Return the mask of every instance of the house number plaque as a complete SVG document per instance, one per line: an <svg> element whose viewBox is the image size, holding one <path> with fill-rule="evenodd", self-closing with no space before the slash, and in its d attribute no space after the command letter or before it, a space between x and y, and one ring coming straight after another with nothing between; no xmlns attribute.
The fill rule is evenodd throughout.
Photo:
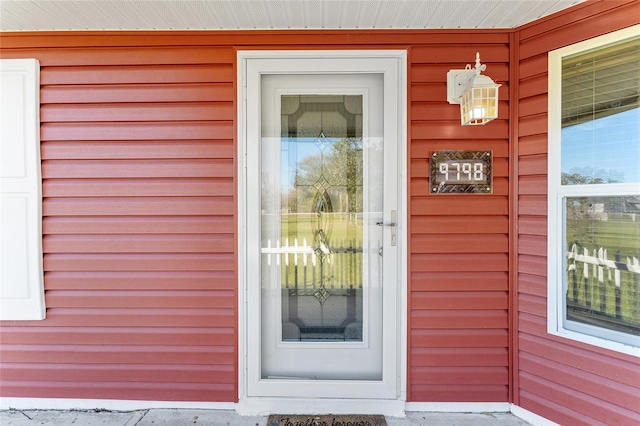
<svg viewBox="0 0 640 426"><path fill-rule="evenodd" d="M433 153L430 160L430 193L492 193L492 151L438 151Z"/></svg>

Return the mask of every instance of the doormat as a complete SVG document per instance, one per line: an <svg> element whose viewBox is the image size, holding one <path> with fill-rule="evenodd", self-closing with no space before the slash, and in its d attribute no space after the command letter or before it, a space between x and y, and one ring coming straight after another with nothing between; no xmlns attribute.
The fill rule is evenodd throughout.
<svg viewBox="0 0 640 426"><path fill-rule="evenodd" d="M267 422L267 426L387 426L385 417L381 415L270 415Z"/></svg>

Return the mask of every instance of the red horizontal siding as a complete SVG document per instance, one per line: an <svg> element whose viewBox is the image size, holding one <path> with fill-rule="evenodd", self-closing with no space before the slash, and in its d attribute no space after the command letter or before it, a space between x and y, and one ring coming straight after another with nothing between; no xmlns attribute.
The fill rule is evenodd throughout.
<svg viewBox="0 0 640 426"><path fill-rule="evenodd" d="M41 85L76 85L81 84L85 85L102 84L125 84L136 83L140 84L161 83L208 83L231 82L236 78L231 62L222 64L204 64L200 65L186 64L157 65L103 66L98 67L82 66L78 67L70 66L48 66L41 71Z"/></svg>
<svg viewBox="0 0 640 426"><path fill-rule="evenodd" d="M412 349L419 348L470 348L474 349L483 348L492 348L497 349L506 348L508 344L508 334L506 329L473 329L469 328L458 330L446 329L442 330L438 329L416 329L412 331L411 339L413 343Z"/></svg>
<svg viewBox="0 0 640 426"><path fill-rule="evenodd" d="M171 160L164 160L47 160L42 163L42 175L44 179L65 179L70 178L74 179L115 178L146 178L150 177L165 178L187 178L191 177L214 178L228 178L233 172L233 159L213 160L207 159Z"/></svg>
<svg viewBox="0 0 640 426"><path fill-rule="evenodd" d="M412 267L410 285L416 301L411 332L418 349L431 342L433 352L413 352L409 375L416 383L414 400L441 400L422 390L420 382L442 381L444 400L507 400L507 272L509 168L508 116L509 36L503 31L453 31L354 32L343 38L345 32L257 33L164 33L53 35L49 37L15 35L6 39L13 57L38 57L42 66L42 147L44 190L43 210L45 285L49 313L46 321L13 328L4 338L11 373L3 383L3 392L12 395L133 399L217 401L234 400L237 396L235 222L235 47L249 45L332 48L364 46L410 48L412 138L411 207L413 258L426 268ZM433 149L478 149L478 141L495 155L493 195L440 197L430 195L424 167ZM501 84L499 120L483 128L473 130L459 126L458 106L446 104L446 70L471 64L478 49ZM451 375L447 369L467 363L472 370ZM70 360L77 360L82 369L66 376ZM133 353L141 372L128 376ZM472 247L464 242L469 234L478 236ZM26 363L35 369L21 378ZM174 340L171 335L189 330ZM452 309L439 309L442 301ZM203 375L193 377L200 367Z"/></svg>
<svg viewBox="0 0 640 426"><path fill-rule="evenodd" d="M420 46L414 46L412 49L412 63L442 63L440 62L466 64L474 61L476 52L480 49L482 52L482 63L504 63L509 61L509 51L508 40L506 37L502 39L502 43L497 43L493 40L487 40L479 36L476 41L477 45L471 46L464 44L436 46L438 45Z"/></svg>
<svg viewBox="0 0 640 426"><path fill-rule="evenodd" d="M432 292L415 292L412 296L412 304L416 307L429 310L445 310L468 309L507 309L508 301L507 292L477 291L468 291L457 293L453 293L444 291L440 292L430 291Z"/></svg>
<svg viewBox="0 0 640 426"><path fill-rule="evenodd" d="M222 346L234 346L236 342L234 328L207 328L193 327L189 328L169 327L101 327L78 326L53 328L44 326L36 326L27 328L21 327L4 326L0 335L0 344L28 345L32 344L53 345L74 345L81 341L84 345L113 345L120 346L124 345L175 346L192 346L199 345L205 342Z"/></svg>
<svg viewBox="0 0 640 426"><path fill-rule="evenodd" d="M546 135L535 134L537 135L533 135L519 138L519 154L523 156L529 155L542 154L546 154L547 150L547 140Z"/></svg>
<svg viewBox="0 0 640 426"><path fill-rule="evenodd" d="M98 141L123 140L156 140L209 139L213 138L224 139L233 139L233 122L194 122L164 122L160 123L150 122L120 123L116 125L107 123L46 123L41 126L41 139L45 141L84 140Z"/></svg>
<svg viewBox="0 0 640 426"><path fill-rule="evenodd" d="M489 149L493 151L493 157L507 160L509 156L509 145L508 140L503 139L483 140L481 149L477 141L468 139L448 139L444 140L436 139L412 139L411 144L411 149L412 159L422 159L422 161L426 161L434 151L445 150L480 150ZM415 114L417 109L421 104L413 102L411 111Z"/></svg>
<svg viewBox="0 0 640 426"><path fill-rule="evenodd" d="M493 140L507 134L508 128L508 124L506 120L495 120L492 125L479 130L472 126L461 127L459 119L449 122L435 122L418 121L412 122L412 137L420 139L433 139L466 138L478 140L487 139ZM446 99L446 93L438 97L441 99ZM476 148L480 145L476 143Z"/></svg>
<svg viewBox="0 0 640 426"><path fill-rule="evenodd" d="M464 329L491 328L506 329L508 321L506 309L502 310L497 309L491 310L478 309L454 310L435 310L419 309L415 308L410 318L414 329Z"/></svg>
<svg viewBox="0 0 640 426"><path fill-rule="evenodd" d="M426 195L430 194L430 187L429 182L426 178L426 176L420 176L426 173L421 169L425 168L423 164L418 164L418 166L414 168L417 169L416 176L414 176L410 183L410 187L411 193L417 196ZM509 182L508 177L493 177L493 195L508 195L509 191Z"/></svg>
<svg viewBox="0 0 640 426"><path fill-rule="evenodd" d="M60 104L91 104L120 102L125 103L154 102L205 102L228 101L233 100L235 93L232 83L201 83L199 84L176 84L116 85L90 85L64 86L60 85L44 86L41 91L41 104Z"/></svg>
<svg viewBox="0 0 640 426"><path fill-rule="evenodd" d="M616 425L631 425L640 423L640 414L629 409L621 408L620 403L625 401L619 401L615 404L607 403L600 398L596 398L584 392L571 389L563 384L554 383L527 373L522 373L520 380L522 385L531 393L537 395L562 407L589 407L576 412L585 414L576 418L572 418L563 424L578 424L599 425L603 424ZM598 394L605 391L604 387L598 389ZM637 402L637 398L633 399Z"/></svg>
<svg viewBox="0 0 640 426"><path fill-rule="evenodd" d="M506 297L509 285L508 220L509 208L510 124L518 128L519 204L517 274L521 297L518 343L523 353L518 397L523 407L563 423L594 422L617 407L616 421L637 420L624 386L616 390L619 402L610 401L587 416L599 383L611 388L618 379L635 381L633 360L545 336L546 254L540 250L546 222L546 123L545 110L547 49L633 22L634 2L590 2L571 14L526 27L520 34L519 81L511 81L509 31L355 31L172 33L48 34L3 36L2 57L37 57L42 64L42 153L45 169L44 227L47 253L44 259L46 295L51 304L46 321L3 325L2 342L3 396L209 401L234 401L237 397L237 340L235 230L235 49L245 47L327 48L360 47L410 48L410 184L409 337L408 394L411 401L509 401L508 316ZM494 193L481 195L441 195L428 193L428 160L432 152L444 149L493 149L495 161ZM500 83L500 118L484 127L460 127L457 106L446 103L446 71L472 62L478 50L489 74ZM551 379L577 352L582 365L566 386ZM589 31L555 32L577 16ZM577 398L573 389L582 379L589 383ZM520 102L519 117L508 116L513 102ZM461 235L469 235L473 248L462 247ZM64 375L77 358L82 369ZM519 99L510 99L510 89L516 84ZM443 244L447 252L433 250L431 243ZM594 370L598 379L584 372Z"/></svg>
<svg viewBox="0 0 640 426"><path fill-rule="evenodd" d="M518 243L518 247L519 253L525 254L536 255L546 252L547 244L547 240L545 236L540 236L524 235L524 234L520 236Z"/></svg>
<svg viewBox="0 0 640 426"><path fill-rule="evenodd" d="M234 384L206 383L182 383L171 380L163 383L151 382L137 382L129 380L125 382L71 382L66 380L58 382L41 381L3 381L3 394L8 395L28 395L33 398L108 399L116 399L147 400L146 395L154 395L155 399L161 401L184 401L188 402L201 400L212 401L229 401L229 395L235 393Z"/></svg>
<svg viewBox="0 0 640 426"><path fill-rule="evenodd" d="M197 215L235 215L235 205L232 197L221 197L217 198L207 197L148 197L144 198L116 197L104 198L51 198L43 200L43 215L48 216L94 216L115 215L119 216L156 215L162 216L173 215L184 215L188 216Z"/></svg>
<svg viewBox="0 0 640 426"><path fill-rule="evenodd" d="M539 114L526 117L521 117L518 124L519 130L519 134L524 137L538 134L547 132L547 114Z"/></svg>
<svg viewBox="0 0 640 426"><path fill-rule="evenodd" d="M437 102L442 99L446 99L447 93L447 86L443 83L413 83L411 90L412 101L416 104L420 103L423 107L419 109L423 112L430 112L429 111L434 112L432 108L425 108L425 102ZM441 110L445 113L441 116L440 113L431 116L436 117L441 121L444 121L445 117L452 117L452 121L460 121L459 115L455 116L454 112L460 113L460 106L455 104L448 104L441 106ZM499 94L500 105L504 106L507 105L507 98L502 91ZM499 116L499 119L503 119L507 117L506 113L503 117Z"/></svg>
<svg viewBox="0 0 640 426"><path fill-rule="evenodd" d="M473 234L508 234L508 218L501 216L461 216L416 216L412 218L412 231L414 235L428 235L439 234L441 229L456 229L462 234L466 235Z"/></svg>
<svg viewBox="0 0 640 426"><path fill-rule="evenodd" d="M137 382L152 382L161 383L172 381L186 383L210 383L223 378L229 381L233 381L234 369L228 366L207 365L203 366L190 365L186 366L177 365L167 369L160 366L132 364L105 364L97 366L78 364L41 364L34 366L28 363L15 363L3 369L3 376L8 381L41 381L43 376L47 377L47 381L62 382L69 380L80 383L85 382L121 382L131 378Z"/></svg>
<svg viewBox="0 0 640 426"><path fill-rule="evenodd" d="M547 220L546 216L529 216L519 219L519 227L520 235L546 235L547 224Z"/></svg>
<svg viewBox="0 0 640 426"><path fill-rule="evenodd" d="M503 31L480 29L405 30L401 31L377 30L368 30L343 31L345 30L309 30L292 32L287 30L253 31L211 31L207 32L179 31L164 32L152 31L120 32L110 33L106 38L102 32L84 32L80 38L72 33L47 32L27 34L26 39L18 37L21 33L13 33L14 37L3 42L3 46L7 49L23 48L33 46L40 48L53 48L70 46L94 48L98 47L129 46L161 47L172 46L249 46L275 47L283 45L289 48L294 45L313 48L349 46L372 46L377 48L387 45L396 45L402 47L409 45L442 45L441 48L450 45L478 46L493 43L508 44L508 34Z"/></svg>
<svg viewBox="0 0 640 426"><path fill-rule="evenodd" d="M232 102L198 102L188 103L171 103L155 104L143 103L123 105L119 103L109 104L46 104L41 107L41 123L58 122L117 122L140 121L148 122L167 121L204 121L208 120L221 121L232 121L234 111Z"/></svg>
<svg viewBox="0 0 640 426"><path fill-rule="evenodd" d="M521 294L519 298L519 311L521 312L539 316L545 316L547 307L545 299L524 294Z"/></svg>
<svg viewBox="0 0 640 426"><path fill-rule="evenodd" d="M448 59L446 63L433 63L431 60L423 64L413 61L410 73L411 82L421 83L425 82L436 83L442 83L442 76L452 69L457 69L464 68L467 63L471 63L474 61L470 60L467 52L462 61L455 62ZM503 62L494 62L489 64L487 69L493 80L501 82L509 80L509 65ZM485 64L484 53L484 49L481 60Z"/></svg>
<svg viewBox="0 0 640 426"><path fill-rule="evenodd" d="M232 139L214 140L202 140L198 141L181 139L179 143L165 140L141 141L103 141L99 142L91 141L62 141L42 142L41 147L43 160L102 159L193 159L233 158L235 153Z"/></svg>
<svg viewBox="0 0 640 426"><path fill-rule="evenodd" d="M130 179L126 178L115 180L94 178L82 180L64 178L47 180L43 185L43 196L48 197L95 197L99 196L116 197L134 197L147 196L160 197L183 196L206 197L232 197L235 193L234 182L229 178L211 179L205 178L193 179L161 176L157 179L139 178ZM130 172L122 164L121 174L156 174L151 166L147 171ZM199 166L203 169L202 174L212 173L200 164ZM196 169L191 174L199 174ZM63 169L62 173L67 173Z"/></svg>
<svg viewBox="0 0 640 426"><path fill-rule="evenodd" d="M164 235L160 234L152 235L121 235L114 234L110 235L67 235L45 236L43 242L43 253L57 253L61 252L70 253L232 253L234 249L234 241L233 234L180 234Z"/></svg>
<svg viewBox="0 0 640 426"><path fill-rule="evenodd" d="M419 211L426 215L441 215L445 212L449 211L464 216L489 215L508 215L508 200L506 196L494 195L466 195L466 198L456 195L447 195L434 194L428 197L417 197L412 200L412 215L417 216ZM491 202L486 201L491 200Z"/></svg>
<svg viewBox="0 0 640 426"><path fill-rule="evenodd" d="M531 294L540 297L546 297L546 292L544 291L546 284L543 278L539 276L522 273L520 273L518 277L519 287L519 292L525 294Z"/></svg>
<svg viewBox="0 0 640 426"><path fill-rule="evenodd" d="M455 366L451 367L452 363L449 363L447 367L440 366L434 367L414 367L414 373L416 378L420 378L424 381L432 384L455 385L507 385L508 379L508 371L506 367L483 367Z"/></svg>
<svg viewBox="0 0 640 426"><path fill-rule="evenodd" d="M518 190L520 194L531 195L539 194L540 188L547 186L547 175L531 175L527 176L525 175L520 177L518 181Z"/></svg>
<svg viewBox="0 0 640 426"><path fill-rule="evenodd" d="M235 52L233 48L227 47L210 47L202 46L194 47L182 45L155 47L151 46L137 47L95 47L91 45L85 48L81 47L75 47L78 43L78 38L84 36L78 33L78 37L70 37L67 43L62 42L61 48L41 49L23 49L7 52L5 57L25 58L24 57L38 58L42 67L61 66L77 67L82 66L102 66L129 65L133 66L148 65L171 65L216 64L233 64L235 59ZM115 41L112 35L107 34L103 38L103 42L114 43ZM3 39L3 47L8 48L7 42ZM44 43L35 45L41 47L47 45Z"/></svg>
<svg viewBox="0 0 640 426"><path fill-rule="evenodd" d="M46 306L50 308L80 308L84 307L105 308L225 308L234 304L234 291L215 291L203 290L189 291L135 290L124 292L116 290L89 290L85 291L69 290L61 290L47 293Z"/></svg>
<svg viewBox="0 0 640 426"><path fill-rule="evenodd" d="M446 271L438 272L416 272L412 273L412 290L418 292L430 290L433 291L473 291L480 288L484 291L508 290L508 274L506 271L502 272L481 272L477 271L469 272L459 272L453 275Z"/></svg>
<svg viewBox="0 0 640 426"><path fill-rule="evenodd" d="M67 45L58 48L14 50L12 57L35 56L41 63L41 123L43 194L43 240L47 319L41 322L11 323L2 330L2 395L7 396L206 401L235 401L237 397L237 284L235 274L235 92L235 50L231 47L184 46L77 48ZM68 40L73 44L84 38L79 35Z"/></svg>
<svg viewBox="0 0 640 426"><path fill-rule="evenodd" d="M232 327L236 326L235 315L235 310L232 305L224 309L204 309L200 308L170 309L138 308L134 309L122 308L96 309L74 308L61 308L49 309L47 313L47 325L52 327L61 326L67 327L81 324L91 326L119 327L124 326L144 327L149 326L167 327L171 326L182 327L210 327L214 324L218 327ZM3 351L10 348L2 347Z"/></svg>
<svg viewBox="0 0 640 426"><path fill-rule="evenodd" d="M546 282L546 272L547 264L546 257L542 254L531 256L533 255L528 255L518 254L518 268L519 272L545 277L545 284ZM545 295L546 293L546 287L545 289Z"/></svg>
<svg viewBox="0 0 640 426"><path fill-rule="evenodd" d="M636 394L636 388L620 381L602 377L597 375L597 372L586 371L582 369L567 365L559 362L551 361L546 357L537 356L528 353L524 353L520 360L520 365L522 369L534 374L541 376L546 376L549 370L554 374L550 376L555 383L560 383L577 391L588 394L597 394L600 400L615 404L631 407L635 406L639 400Z"/></svg>
<svg viewBox="0 0 640 426"><path fill-rule="evenodd" d="M524 216L546 216L547 210L547 203L546 190L538 192L543 195L522 195L519 199L519 212Z"/></svg>
<svg viewBox="0 0 640 426"><path fill-rule="evenodd" d="M418 348L412 349L410 356L411 364L417 367L426 366L438 366L447 367L453 365L476 367L489 366L498 366L503 367L508 361L508 353L507 348L474 348Z"/></svg>
<svg viewBox="0 0 640 426"><path fill-rule="evenodd" d="M115 216L69 217L46 217L43 222L43 234L137 234L154 233L167 234L198 234L227 233L234 225L233 215L227 216L186 216L176 217L172 216L122 217ZM126 187L132 186L135 191L127 191L127 195L134 196L143 196L135 192L136 185L124 183ZM78 196L89 196L93 194L80 193L77 189L72 194ZM151 189L151 195L178 195L173 193L169 194L165 193L157 194ZM209 194L203 189L203 193L193 194L201 196L220 194ZM71 196L68 189L63 196ZM218 187L210 183L206 187ZM156 185L149 185L152 189ZM125 195L120 193L116 195Z"/></svg>
<svg viewBox="0 0 640 426"><path fill-rule="evenodd" d="M412 267L412 271L419 272L448 272L455 271L455 276L460 272L506 272L508 269L508 253L499 253L497 254L462 254L464 255L452 254L447 255L441 254L429 254L431 255L417 254L411 255Z"/></svg>
<svg viewBox="0 0 640 426"><path fill-rule="evenodd" d="M508 386L504 385L471 385L467 384L461 385L451 385L438 383L433 385L419 385L411 386L410 390L416 399L422 401L453 401L458 399L468 402L504 402L508 395Z"/></svg>
<svg viewBox="0 0 640 426"><path fill-rule="evenodd" d="M593 424L593 419L586 416L581 412L569 409L556 402L525 391L523 391L521 397L522 404L527 406L532 411L546 418L554 418L557 424L566 425L584 425Z"/></svg>
<svg viewBox="0 0 640 426"><path fill-rule="evenodd" d="M609 2L605 1L592 2L584 7L568 13L552 17L522 30L520 35L523 42L520 48L521 59L547 51L549 47L548 38L554 38L553 48L559 48L580 41L599 36L615 29L622 28L638 23L638 14L640 7L635 0L623 0L615 2Z"/></svg>
<svg viewBox="0 0 640 426"><path fill-rule="evenodd" d="M50 253L44 257L44 271L139 271L143 272L164 271L221 271L234 272L234 253L207 253L203 254L191 253L177 254L173 253L167 254L134 254L130 253L116 254L84 254ZM238 284L234 281L233 273L225 277L234 287Z"/></svg>
<svg viewBox="0 0 640 426"><path fill-rule="evenodd" d="M542 154L538 155L530 155L524 156L520 159L519 166L519 175L523 177L530 175L538 175L545 176L547 172L547 156Z"/></svg>
<svg viewBox="0 0 640 426"><path fill-rule="evenodd" d="M505 39L497 43L479 37L477 42L483 46L448 46L444 49L434 46L416 46L411 49L410 84L410 234L409 401L508 401L508 338L509 166L509 44ZM459 120L459 106L446 103L446 74L449 69L460 69L472 62L477 51L481 52L481 60L487 64L487 74L503 85L499 92L499 118L485 127L461 127ZM432 153L440 150L491 150L493 154L493 190L491 194L472 195L430 194L429 163Z"/></svg>
<svg viewBox="0 0 640 426"><path fill-rule="evenodd" d="M45 274L47 282L47 289L58 290L171 290L177 287L184 291L199 290L235 290L233 275L226 271L215 271L209 272L204 269L215 269L215 264L207 267L187 263L183 269L191 268L190 272L172 271L171 265L160 272L148 272L145 268L145 272L113 272L110 268L107 272L93 271L100 268L109 269L102 266L89 264L85 269L91 268L92 272L49 272ZM230 258L222 258L221 264L230 262ZM193 271L199 267L206 271ZM64 269L73 269L73 265ZM137 256L131 255L135 260Z"/></svg>
<svg viewBox="0 0 640 426"><path fill-rule="evenodd" d="M578 7L527 26L520 31L519 59L518 176L518 233L517 237L518 337L517 343L519 351L515 402L524 408L561 424L572 425L620 424L627 425L640 423L640 370L637 358L599 349L592 346L547 334L547 239L556 237L547 235L547 110L548 94L547 61L548 51L638 23L640 4L636 1L589 1Z"/></svg>
<svg viewBox="0 0 640 426"><path fill-rule="evenodd" d="M547 66L547 55L541 55L544 65L544 74L537 74L537 73L530 77L521 79L518 88L518 94L521 102L528 97L540 95L539 87L542 85L546 87L547 85L547 76L546 72ZM527 70L531 61L522 61L521 66L523 70ZM538 61L533 65L539 66ZM535 71L538 72L537 68Z"/></svg>
<svg viewBox="0 0 640 426"><path fill-rule="evenodd" d="M529 116L546 113L548 102L548 96L545 94L541 94L539 95L530 97L522 99L518 104L519 112L522 116Z"/></svg>
<svg viewBox="0 0 640 426"><path fill-rule="evenodd" d="M415 253L503 253L508 250L508 240L507 235L493 234L480 234L474 235L473 239L469 239L469 235L459 234L443 234L435 235L416 235L411 238L411 244Z"/></svg>
<svg viewBox="0 0 640 426"><path fill-rule="evenodd" d="M27 347L20 345L6 345L3 349L3 362L10 363L20 363L91 364L100 364L104 365L117 364L161 364L182 366L187 365L195 366L200 365L232 365L234 349L232 346L227 347L187 346L122 346L111 345L98 345L75 347L56 345L28 345L29 352L25 354ZM41 375L40 380L45 379Z"/></svg>
<svg viewBox="0 0 640 426"><path fill-rule="evenodd" d="M611 356L604 354L593 353L589 345L584 344L574 347L567 345L557 345L556 342L562 342L561 338L548 339L529 333L522 335L521 348L524 352L538 356L547 360L551 360L560 364L565 364L569 367L578 369L607 379L611 379L623 385L620 389L628 389L626 385L636 389L640 379L640 370L638 370L637 360L628 355ZM571 360L571 364L567 364L567 358ZM632 391L631 396L638 397ZM543 367L538 371L544 371Z"/></svg>

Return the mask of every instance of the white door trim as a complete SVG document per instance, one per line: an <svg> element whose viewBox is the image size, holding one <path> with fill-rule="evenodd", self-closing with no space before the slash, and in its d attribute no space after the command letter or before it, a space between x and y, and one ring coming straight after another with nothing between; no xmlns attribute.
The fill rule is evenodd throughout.
<svg viewBox="0 0 640 426"><path fill-rule="evenodd" d="M255 105L247 105L247 68L250 59L302 59L299 70L289 68L269 70L274 73L305 72L310 73L385 72L384 68L360 70L357 65L359 59L373 63L377 60L388 63L391 58L394 62L393 74L397 75L397 87L393 87L391 93L385 87L385 97L390 93L395 94L392 104L396 105L397 135L392 135L398 142L397 160L399 173L398 180L401 189L398 202L399 211L398 244L398 290L395 296L397 305L396 338L397 351L392 355L395 359L396 371L393 378L389 377L394 382L395 396L387 399L404 402L406 393L407 321L407 188L407 117L406 113L407 81L406 50L352 50L330 51L288 51L239 51L237 64L238 114L238 268L239 301L238 310L239 397L241 405L265 398L248 396L249 366L248 361L249 315L246 308L248 299L247 258L251 254L247 247L247 195L248 186L246 169L257 165L247 163L247 141L255 136L255 130L247 127L247 114L256 114ZM321 59L312 70L305 67L304 63L314 59ZM362 399L356 399L352 401L358 405L362 404ZM354 65L348 65L349 61L344 59L354 59ZM328 64L326 68L317 65L323 63ZM363 398L373 398L364 393ZM336 63L341 64L337 70Z"/></svg>

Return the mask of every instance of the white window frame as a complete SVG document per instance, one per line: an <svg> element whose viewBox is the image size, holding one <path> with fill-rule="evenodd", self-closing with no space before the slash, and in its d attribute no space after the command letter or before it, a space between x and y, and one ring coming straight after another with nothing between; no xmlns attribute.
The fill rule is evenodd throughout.
<svg viewBox="0 0 640 426"><path fill-rule="evenodd" d="M46 313L44 294L42 235L42 189L40 147L40 65L36 59L1 59L0 64L1 85L0 90L1 153L0 184L0 320L43 320Z"/></svg>
<svg viewBox="0 0 640 426"><path fill-rule="evenodd" d="M583 196L610 196L637 195L640 191L640 183L621 183L578 185L561 185L561 140L562 62L563 58L597 49L613 43L618 43L640 35L640 24L604 35L549 52L548 59L548 231L548 285L547 330L550 334L630 355L640 356L640 339L628 334L580 323L569 321L570 329L565 326L566 306L564 280L566 268L565 237L565 215L564 206L566 197ZM616 342L607 337L616 338Z"/></svg>

